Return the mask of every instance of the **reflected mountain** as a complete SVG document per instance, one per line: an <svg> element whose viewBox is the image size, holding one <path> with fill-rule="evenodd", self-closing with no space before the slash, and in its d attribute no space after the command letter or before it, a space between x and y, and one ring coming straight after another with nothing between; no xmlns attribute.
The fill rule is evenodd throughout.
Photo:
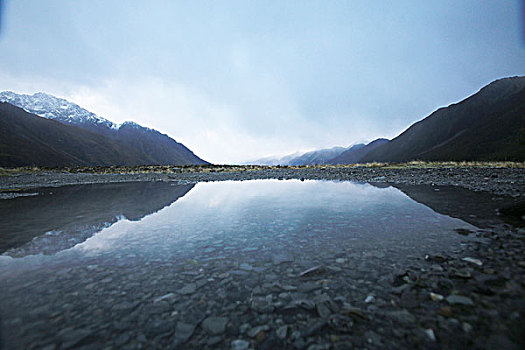
<svg viewBox="0 0 525 350"><path fill-rule="evenodd" d="M415 201L424 205L439 213L460 219L473 225L482 228L497 224L507 223L516 226L523 226L524 223L521 217L523 203L513 198L495 195L485 192L476 192L464 188L452 186L412 185L398 184L392 184L392 186L398 189ZM499 215L507 213L508 211L510 215Z"/></svg>
<svg viewBox="0 0 525 350"><path fill-rule="evenodd" d="M154 213L171 204L186 194L193 188L194 184L181 185L163 182L137 182L135 183L121 183L78 185L38 189L31 192L38 192L38 196L24 197L0 201L0 211L3 217L0 227L0 253L15 257L19 257L34 254L53 254L62 250L70 248L84 241L106 227L113 225L122 217L132 221L137 221L150 214Z"/></svg>

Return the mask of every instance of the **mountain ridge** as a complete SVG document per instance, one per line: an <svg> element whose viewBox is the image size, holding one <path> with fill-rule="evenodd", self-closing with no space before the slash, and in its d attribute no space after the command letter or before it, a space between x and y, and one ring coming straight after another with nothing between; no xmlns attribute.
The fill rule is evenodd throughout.
<svg viewBox="0 0 525 350"><path fill-rule="evenodd" d="M438 109L425 118L416 122L391 141L373 150L363 157L363 162L404 162L414 160L433 161L462 160L479 161L498 160L521 161L525 160L525 96L525 77L511 77L499 79L483 87L476 93L460 101Z"/></svg>
<svg viewBox="0 0 525 350"><path fill-rule="evenodd" d="M0 101L14 105L34 115L61 123L63 125L77 127L108 138L115 143L126 147L129 155L137 161L131 161L126 157L120 161L124 164L151 165L195 165L210 164L197 156L185 146L168 136L154 129L144 127L137 123L128 120L118 125L83 108L72 102L42 92L31 95L16 94L10 91L0 92ZM92 164L96 160L90 159L88 163Z"/></svg>

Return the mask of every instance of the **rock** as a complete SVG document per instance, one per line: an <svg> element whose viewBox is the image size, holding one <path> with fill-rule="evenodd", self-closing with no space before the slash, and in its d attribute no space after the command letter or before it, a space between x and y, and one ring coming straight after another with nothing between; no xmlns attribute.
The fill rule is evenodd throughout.
<svg viewBox="0 0 525 350"><path fill-rule="evenodd" d="M197 287L195 283L189 283L182 288L177 291L178 293L183 295L192 294L197 290Z"/></svg>
<svg viewBox="0 0 525 350"><path fill-rule="evenodd" d="M464 296L456 295L449 295L446 299L449 304L453 305L457 305L474 306L474 302L469 298Z"/></svg>
<svg viewBox="0 0 525 350"><path fill-rule="evenodd" d="M470 233L474 232L468 229L460 228L458 228L454 230L456 231L456 232L461 235L466 235L467 237Z"/></svg>
<svg viewBox="0 0 525 350"><path fill-rule="evenodd" d="M279 339L286 339L291 333L291 328L289 325L285 325L280 327L276 330L276 334Z"/></svg>
<svg viewBox="0 0 525 350"><path fill-rule="evenodd" d="M146 332L150 335L153 336L157 336L157 335L166 333L172 330L174 326L174 322L170 320L165 320L158 318L156 318L149 322L146 328Z"/></svg>
<svg viewBox="0 0 525 350"><path fill-rule="evenodd" d="M353 307L345 302L341 311L342 314L348 316L352 317L354 319L360 319L364 320L368 318L367 317L361 309Z"/></svg>
<svg viewBox="0 0 525 350"><path fill-rule="evenodd" d="M394 320L395 322L400 323L406 325L412 324L416 322L416 317L406 310L403 310L399 311L393 311L388 313L390 319Z"/></svg>
<svg viewBox="0 0 525 350"><path fill-rule="evenodd" d="M306 310L312 310L315 308L315 304L312 300L304 299L300 299L292 302L289 306L290 307L300 307Z"/></svg>
<svg viewBox="0 0 525 350"><path fill-rule="evenodd" d="M202 328L207 332L212 335L217 335L225 332L226 326L229 321L230 320L226 317L207 317L201 324Z"/></svg>
<svg viewBox="0 0 525 350"><path fill-rule="evenodd" d="M245 263L241 263L243 264L240 264L239 268L242 270L247 271L251 271L253 270L253 266L249 264Z"/></svg>
<svg viewBox="0 0 525 350"><path fill-rule="evenodd" d="M472 275L469 270L465 269L459 269L455 271L453 275L455 277L463 278L464 279L468 279L472 278Z"/></svg>
<svg viewBox="0 0 525 350"><path fill-rule="evenodd" d="M466 257L462 259L462 260L473 264L480 267L483 265L482 261L478 259L469 257Z"/></svg>
<svg viewBox="0 0 525 350"><path fill-rule="evenodd" d="M352 318L337 314L333 314L335 315L331 315L328 321L328 325L333 329L337 331L346 333L349 332L352 328L354 323Z"/></svg>
<svg viewBox="0 0 525 350"><path fill-rule="evenodd" d="M313 267L312 267L303 271L300 274L299 272L299 277L303 277L321 273L324 272L324 269L322 265L318 265Z"/></svg>
<svg viewBox="0 0 525 350"><path fill-rule="evenodd" d="M248 341L240 339L238 339L231 342L231 349L234 350L245 350L249 348L250 344Z"/></svg>
<svg viewBox="0 0 525 350"><path fill-rule="evenodd" d="M219 336L213 336L208 339L207 344L209 346L214 346L222 342L223 338Z"/></svg>
<svg viewBox="0 0 525 350"><path fill-rule="evenodd" d="M320 302L315 304L316 311L320 318L327 318L331 313L330 309L328 308L324 302Z"/></svg>
<svg viewBox="0 0 525 350"><path fill-rule="evenodd" d="M436 341L436 338L433 330L431 329L425 329L424 331L425 333L431 341Z"/></svg>
<svg viewBox="0 0 525 350"><path fill-rule="evenodd" d="M308 293L317 289L321 288L321 285L318 284L314 282L308 282L300 284L297 288L297 290L302 293Z"/></svg>
<svg viewBox="0 0 525 350"><path fill-rule="evenodd" d="M271 328L267 325L260 325L262 326L258 326L251 329L247 332L247 335L252 338L256 337L259 333L268 331Z"/></svg>
<svg viewBox="0 0 525 350"><path fill-rule="evenodd" d="M443 255L439 254L435 254L437 255L427 255L425 256L425 260L439 262L443 262L448 260L448 258Z"/></svg>
<svg viewBox="0 0 525 350"><path fill-rule="evenodd" d="M440 315L447 317L452 317L453 315L452 309L448 306L443 306L445 307L442 307L436 312Z"/></svg>
<svg viewBox="0 0 525 350"><path fill-rule="evenodd" d="M316 321L315 321L306 328L304 329L300 332L301 336L305 338L316 335L326 326L327 322L323 320L318 320Z"/></svg>
<svg viewBox="0 0 525 350"><path fill-rule="evenodd" d="M190 339L194 332L196 326L195 325L182 322L177 322L174 337L184 343Z"/></svg>
<svg viewBox="0 0 525 350"><path fill-rule="evenodd" d="M163 300L172 298L176 295L173 293L170 293L166 294L155 299L154 302L155 303L159 302Z"/></svg>
<svg viewBox="0 0 525 350"><path fill-rule="evenodd" d="M444 299L443 295L431 292L430 295L431 300L436 301L442 301Z"/></svg>
<svg viewBox="0 0 525 350"><path fill-rule="evenodd" d="M272 257L272 261L274 265L279 265L283 263L290 262L294 261L293 260L291 257L283 254L277 254Z"/></svg>

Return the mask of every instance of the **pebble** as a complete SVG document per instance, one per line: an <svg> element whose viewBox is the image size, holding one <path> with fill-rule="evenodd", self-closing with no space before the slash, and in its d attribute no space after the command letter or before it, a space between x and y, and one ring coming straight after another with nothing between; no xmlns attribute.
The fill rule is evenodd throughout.
<svg viewBox="0 0 525 350"><path fill-rule="evenodd" d="M179 340L183 343L189 340L193 334L195 330L196 326L192 324L181 322L177 322L177 324L175 330L175 338Z"/></svg>
<svg viewBox="0 0 525 350"><path fill-rule="evenodd" d="M238 340L233 340L231 343L231 349L234 350L245 350L249 348L250 344L248 341L240 339L236 339Z"/></svg>
<svg viewBox="0 0 525 350"><path fill-rule="evenodd" d="M226 317L208 317L203 321L201 325L204 330L210 334L215 335L219 335L217 334L225 333L224 332L229 321L230 320Z"/></svg>
<svg viewBox="0 0 525 350"><path fill-rule="evenodd" d="M430 295L431 300L436 301L442 301L444 299L443 295L431 292Z"/></svg>
<svg viewBox="0 0 525 350"><path fill-rule="evenodd" d="M462 260L476 265L480 267L483 265L482 261L478 259L469 257L464 257Z"/></svg>
<svg viewBox="0 0 525 350"><path fill-rule="evenodd" d="M426 334L430 340L435 342L436 340L436 338L433 330L431 329L426 329L424 330Z"/></svg>
<svg viewBox="0 0 525 350"><path fill-rule="evenodd" d="M163 300L168 299L169 299L175 296L173 293L169 293L167 294L166 294L155 299L154 302L155 303L156 303Z"/></svg>
<svg viewBox="0 0 525 350"><path fill-rule="evenodd" d="M240 264L239 268L242 270L247 271L251 271L253 270L253 266L249 264L245 263L241 263L243 264Z"/></svg>
<svg viewBox="0 0 525 350"><path fill-rule="evenodd" d="M447 302L452 305L459 305L474 306L474 302L470 298L463 296L453 294L455 295L449 295L446 299Z"/></svg>
<svg viewBox="0 0 525 350"><path fill-rule="evenodd" d="M312 267L305 270L299 273L299 276L302 277L311 275L318 274L323 272L323 267L322 265L318 265L313 267Z"/></svg>
<svg viewBox="0 0 525 350"><path fill-rule="evenodd" d="M259 333L264 332L270 330L270 327L267 325L260 325L262 326L258 326L251 329L247 332L247 335L252 338L256 337Z"/></svg>
<svg viewBox="0 0 525 350"><path fill-rule="evenodd" d="M197 290L197 285L194 283L189 283L177 291L178 293L183 295L192 294Z"/></svg>

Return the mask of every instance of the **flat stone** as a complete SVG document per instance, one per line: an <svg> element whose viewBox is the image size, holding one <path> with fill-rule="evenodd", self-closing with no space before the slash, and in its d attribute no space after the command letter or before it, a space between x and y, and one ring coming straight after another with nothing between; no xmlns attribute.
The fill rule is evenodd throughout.
<svg viewBox="0 0 525 350"><path fill-rule="evenodd" d="M322 265L319 265L312 267L303 271L300 273L299 274L300 277L303 277L311 275L318 274L322 273L324 269Z"/></svg>
<svg viewBox="0 0 525 350"><path fill-rule="evenodd" d="M256 337L260 332L264 332L270 330L270 327L267 325L260 325L262 326L258 326L251 329L247 332L247 335L252 338Z"/></svg>
<svg viewBox="0 0 525 350"><path fill-rule="evenodd" d="M291 328L289 325L285 325L280 327L276 330L276 334L278 338L283 340L286 339L291 332Z"/></svg>
<svg viewBox="0 0 525 350"><path fill-rule="evenodd" d="M474 302L469 298L464 296L456 295L449 295L446 299L449 304L455 305L459 305L474 306Z"/></svg>
<svg viewBox="0 0 525 350"><path fill-rule="evenodd" d="M197 290L197 285L194 283L189 283L177 291L178 293L183 295L192 294Z"/></svg>
<svg viewBox="0 0 525 350"><path fill-rule="evenodd" d="M416 317L410 313L406 310L403 310L399 311L393 311L388 313L389 317L393 320L397 322L405 325L412 324L416 322Z"/></svg>
<svg viewBox="0 0 525 350"><path fill-rule="evenodd" d="M436 338L433 330L431 329L425 329L424 331L425 333L431 341L436 341Z"/></svg>
<svg viewBox="0 0 525 350"><path fill-rule="evenodd" d="M229 321L230 320L226 317L208 317L201 324L203 329L210 334L215 335L217 335L225 332L226 326Z"/></svg>
<svg viewBox="0 0 525 350"><path fill-rule="evenodd" d="M247 271L251 271L253 270L253 266L249 264L245 263L241 263L243 264L240 264L239 268L242 270Z"/></svg>
<svg viewBox="0 0 525 350"><path fill-rule="evenodd" d="M435 293L431 292L429 295L431 299L431 300L436 301L440 301L444 299L443 295L442 295Z"/></svg>
<svg viewBox="0 0 525 350"><path fill-rule="evenodd" d="M172 330L174 326L174 322L170 320L165 320L158 318L152 321L147 325L146 329L147 333L153 336L166 333Z"/></svg>
<svg viewBox="0 0 525 350"><path fill-rule="evenodd" d="M300 284L297 288L298 291L302 293L307 293L318 289L322 287L318 284L314 282L305 282L307 283Z"/></svg>
<svg viewBox="0 0 525 350"><path fill-rule="evenodd" d="M293 261L292 257L285 255L281 254L277 254L272 257L272 261L274 265L277 265L288 262L292 262Z"/></svg>
<svg viewBox="0 0 525 350"><path fill-rule="evenodd" d="M483 265L482 261L478 259L469 257L466 257L461 260L471 263L480 267Z"/></svg>
<svg viewBox="0 0 525 350"><path fill-rule="evenodd" d="M175 297L175 294L173 293L169 293L167 294L166 294L155 299L154 302L155 303L159 302L163 300L168 299Z"/></svg>
<svg viewBox="0 0 525 350"><path fill-rule="evenodd" d="M332 312L331 311L326 305L326 303L322 302L318 302L320 303L316 303L315 307L316 307L317 314L322 318L326 318L331 315Z"/></svg>
<svg viewBox="0 0 525 350"><path fill-rule="evenodd" d="M248 341L240 339L238 339L231 342L231 349L234 350L245 350L249 348L250 344Z"/></svg>
<svg viewBox="0 0 525 350"><path fill-rule="evenodd" d="M175 338L179 340L183 343L189 340L193 334L195 329L195 325L187 323L181 322L177 322L176 328L175 331Z"/></svg>
<svg viewBox="0 0 525 350"><path fill-rule="evenodd" d="M219 336L213 336L209 338L207 342L207 345L212 346L219 344L223 339Z"/></svg>

